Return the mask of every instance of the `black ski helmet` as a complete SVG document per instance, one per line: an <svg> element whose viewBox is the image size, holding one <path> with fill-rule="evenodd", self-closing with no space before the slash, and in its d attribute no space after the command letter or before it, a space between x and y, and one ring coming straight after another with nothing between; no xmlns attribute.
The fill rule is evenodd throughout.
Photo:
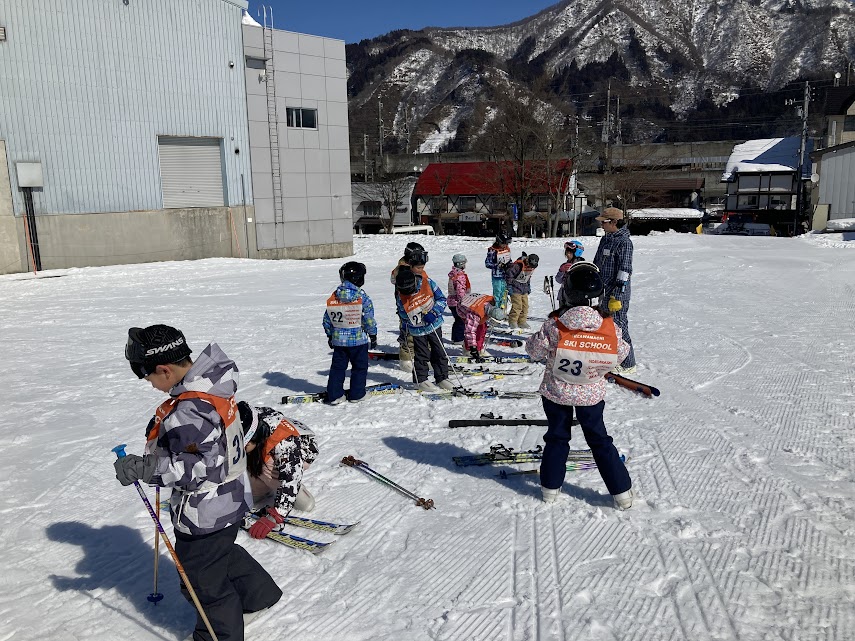
<svg viewBox="0 0 855 641"><path fill-rule="evenodd" d="M408 266L401 266L398 270L395 282L396 290L403 295L411 295L417 292L416 281L416 276Z"/></svg>
<svg viewBox="0 0 855 641"><path fill-rule="evenodd" d="M572 266L565 274L563 285L560 291L560 307L568 308L592 304L593 299L598 299L602 297L604 286L599 270L593 263L581 262Z"/></svg>
<svg viewBox="0 0 855 641"><path fill-rule="evenodd" d="M187 344L185 337L181 331L173 327L161 324L142 328L133 327L128 330L128 339L125 350L125 357L129 362L132 370L137 377L141 379L153 373L156 366L180 362L191 355L192 351Z"/></svg>
<svg viewBox="0 0 855 641"><path fill-rule="evenodd" d="M407 264L411 266L424 266L428 261L428 253L423 246L415 242L407 243L404 254L404 259Z"/></svg>
<svg viewBox="0 0 855 641"><path fill-rule="evenodd" d="M496 236L496 243L500 245L507 245L512 241L512 237L508 234L504 232L499 232Z"/></svg>
<svg viewBox="0 0 855 641"><path fill-rule="evenodd" d="M341 281L343 282L347 281L358 287L362 287L364 284L366 272L366 266L359 262L351 261L346 263L340 268L339 273Z"/></svg>
<svg viewBox="0 0 855 641"><path fill-rule="evenodd" d="M525 262L531 269L537 268L539 264L539 256L535 254L530 254L524 257Z"/></svg>

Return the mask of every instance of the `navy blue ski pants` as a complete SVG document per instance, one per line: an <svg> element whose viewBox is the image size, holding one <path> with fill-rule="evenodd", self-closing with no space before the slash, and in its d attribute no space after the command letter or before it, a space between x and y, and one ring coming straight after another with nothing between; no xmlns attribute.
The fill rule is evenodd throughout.
<svg viewBox="0 0 855 641"><path fill-rule="evenodd" d="M366 385L368 369L368 359L369 343L355 346L334 346L327 387L327 399L332 402L345 394L343 386L348 364L352 367L348 400L358 400L364 397L366 393Z"/></svg>
<svg viewBox="0 0 855 641"><path fill-rule="evenodd" d="M465 324L463 318L457 313L457 306L449 306L449 307L454 318L454 322L451 331L451 342L463 342L465 337Z"/></svg>
<svg viewBox="0 0 855 641"><path fill-rule="evenodd" d="M543 438L545 443L541 465L540 477L542 487L552 489L561 488L565 478L572 420L575 411L586 442L592 453L602 478L610 494L615 495L629 490L632 486L632 481L604 425L603 416L605 400L593 406L568 406L555 403L543 396L542 402L549 425Z"/></svg>

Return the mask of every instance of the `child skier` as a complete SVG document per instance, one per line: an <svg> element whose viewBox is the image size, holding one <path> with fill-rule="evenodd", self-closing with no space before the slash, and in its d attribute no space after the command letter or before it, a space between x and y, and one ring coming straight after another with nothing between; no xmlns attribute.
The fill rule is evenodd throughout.
<svg viewBox="0 0 855 641"><path fill-rule="evenodd" d="M414 351L414 378L420 390L432 392L455 389L453 385L448 379L448 360L442 341L441 327L443 320L442 313L446 305L446 298L437 285L426 275L416 275L409 267L401 266L397 274L396 281L396 302L398 314L407 333L413 337ZM432 367L436 381L435 385L428 380L428 362Z"/></svg>
<svg viewBox="0 0 855 641"><path fill-rule="evenodd" d="M543 500L551 504L558 497L565 475L573 415L575 411L584 436L608 490L621 510L631 508L633 501L632 481L606 429L603 419L606 388L605 375L629 353L629 345L621 338L621 332L607 312L600 312L596 306L605 289L598 270L592 263L582 262L572 267L566 272L558 310L552 312L540 330L526 342L526 350L533 360L546 362L546 370L539 390L548 422L540 474Z"/></svg>
<svg viewBox="0 0 855 641"><path fill-rule="evenodd" d="M479 359L489 355L484 349L488 320L491 318L498 321L504 320L506 316L504 310L495 305L495 300L493 296L474 293L469 293L461 299L458 305L458 313L465 323L464 338L465 336L464 348L469 351L472 359Z"/></svg>
<svg viewBox="0 0 855 641"><path fill-rule="evenodd" d="M531 292L531 278L539 263L539 257L535 254L526 255L524 251L522 256L511 264L505 271L505 276L511 298L511 308L508 314L508 322L511 329L521 328L526 329L530 327L527 322L528 310L528 299Z"/></svg>
<svg viewBox="0 0 855 641"><path fill-rule="evenodd" d="M176 539L175 551L215 634L222 639L243 639L243 614L269 608L280 599L282 592L270 576L246 550L234 542L251 500L243 444L243 436L234 397L237 388L238 368L215 343L207 345L194 364L183 333L165 324L129 329L125 355L135 375L171 397L157 409L148 431L145 456L128 455L114 462L117 478L123 486L138 481L171 489L170 510ZM207 628L201 616L197 616L194 639L210 639ZM183 595L190 601L190 595L182 585Z"/></svg>
<svg viewBox="0 0 855 641"><path fill-rule="evenodd" d="M242 401L238 406L246 447L247 463L253 499L253 509L257 512L263 509L263 514L249 529L250 536L259 539L266 537L276 526L281 524L292 508L302 511L312 511L315 499L302 483L304 472L317 457L318 451L314 433L301 422L287 418L277 410L267 407L253 407Z"/></svg>
<svg viewBox="0 0 855 641"><path fill-rule="evenodd" d="M333 353L327 385L327 402L331 405L337 405L345 401L344 380L349 362L352 368L348 401L357 402L364 399L368 367L368 350L377 347L377 328L372 301L363 288L366 271L365 265L358 262L347 262L339 270L341 283L327 301L327 306L323 319L323 326Z"/></svg>
<svg viewBox="0 0 855 641"><path fill-rule="evenodd" d="M448 294L447 298L448 304L454 318L451 334L451 340L454 345L461 345L464 341L464 321L458 310L458 306L461 299L471 292L471 285L468 276L465 271L467 260L465 255L461 254L455 254L452 259L453 266L448 275Z"/></svg>
<svg viewBox="0 0 855 641"><path fill-rule="evenodd" d="M399 260L397 266L392 270L390 280L394 287L398 271L402 266L407 266L418 275L423 275L428 256L427 252L421 244L415 242L411 242L406 245L403 256ZM413 344L413 338L405 332L402 322L399 326L399 368L410 374L413 370L414 351Z"/></svg>
<svg viewBox="0 0 855 641"><path fill-rule="evenodd" d="M488 248L485 260L485 266L491 270L493 293L496 305L505 309L507 304L507 289L504 271L510 264L512 259L509 244L511 241L511 236L501 232L497 235L492 247Z"/></svg>
<svg viewBox="0 0 855 641"><path fill-rule="evenodd" d="M565 242L564 247L565 261L560 267L555 277L556 282L563 285L565 273L569 270L572 265L585 260L582 256L584 249L582 242L574 239L569 241Z"/></svg>

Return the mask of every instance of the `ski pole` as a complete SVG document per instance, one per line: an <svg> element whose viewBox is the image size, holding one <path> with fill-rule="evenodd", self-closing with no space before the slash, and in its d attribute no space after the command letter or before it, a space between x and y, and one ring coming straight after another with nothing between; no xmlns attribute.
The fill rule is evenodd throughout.
<svg viewBox="0 0 855 641"><path fill-rule="evenodd" d="M441 335L437 335L436 332L439 330L435 330L434 334L437 338L442 348L445 355L448 363L458 380L459 386L464 389L464 385L462 380L461 375L456 368L449 355L443 343Z"/></svg>
<svg viewBox="0 0 855 641"><path fill-rule="evenodd" d="M159 558L159 542L160 538L157 525L155 525L154 554L154 591L146 598L152 603L156 604L163 599L163 594L158 592L158 580ZM157 485L155 495L156 514L159 522L160 506L160 487Z"/></svg>
<svg viewBox="0 0 855 641"><path fill-rule="evenodd" d="M171 555L181 578L189 593L213 641L219 641L191 584L172 544L165 532L157 515L151 505L138 481L134 481L134 485L154 522L158 531ZM127 444L121 444L111 449L119 459L126 456L124 449Z"/></svg>
<svg viewBox="0 0 855 641"><path fill-rule="evenodd" d="M409 490L406 489L370 468L365 462L348 455L341 460L341 464L358 469L368 476L388 486L408 498L414 500L417 505L427 510L431 509L435 509L434 500L421 498Z"/></svg>
<svg viewBox="0 0 855 641"><path fill-rule="evenodd" d="M554 277L549 275L550 285L550 295L553 311L556 309L556 304L554 286Z"/></svg>

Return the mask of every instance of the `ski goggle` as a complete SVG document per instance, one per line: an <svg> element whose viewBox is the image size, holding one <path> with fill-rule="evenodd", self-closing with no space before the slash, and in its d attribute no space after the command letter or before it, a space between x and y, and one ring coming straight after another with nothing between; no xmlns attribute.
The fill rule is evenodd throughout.
<svg viewBox="0 0 855 641"><path fill-rule="evenodd" d="M566 254L569 250L573 252L574 256L578 257L582 256L584 250L584 246L579 243L573 242L566 242L564 248Z"/></svg>
<svg viewBox="0 0 855 641"><path fill-rule="evenodd" d="M410 254L408 262L410 266L420 266L425 265L428 261L428 252L425 250L413 250Z"/></svg>
<svg viewBox="0 0 855 641"><path fill-rule="evenodd" d="M140 328L130 328L128 335L128 339L125 350L125 358L130 362L130 366L134 374L141 380L152 373L147 370L144 365L145 355L145 347L139 337Z"/></svg>

